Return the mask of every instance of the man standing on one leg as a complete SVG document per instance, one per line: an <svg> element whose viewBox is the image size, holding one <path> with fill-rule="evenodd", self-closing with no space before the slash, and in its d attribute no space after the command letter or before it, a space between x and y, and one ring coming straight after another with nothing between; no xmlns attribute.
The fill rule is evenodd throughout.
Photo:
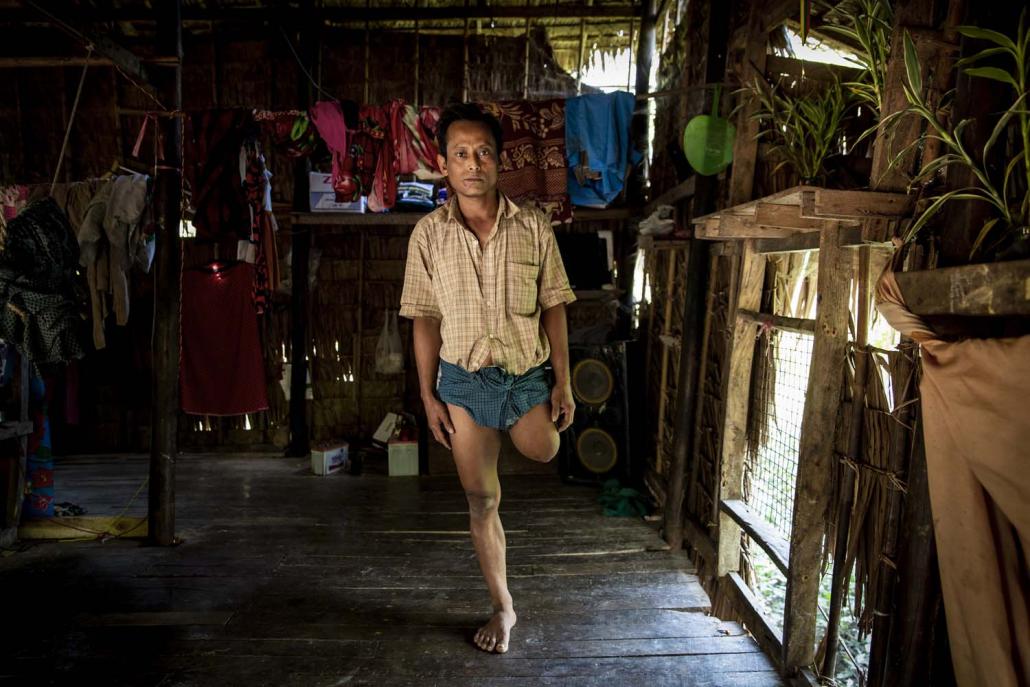
<svg viewBox="0 0 1030 687"><path fill-rule="evenodd" d="M414 319L414 345L421 390L429 427L437 441L451 449L469 506L471 537L492 599L494 614L475 636L477 646L486 651L506 652L516 616L506 580L504 532L498 515L501 493L497 470L501 431L508 431L516 448L526 457L543 463L552 460L559 447L559 433L571 424L574 408L569 371L565 305L574 300L548 218L534 207L518 207L496 189L502 130L497 120L470 103L448 107L438 123L439 163L454 192L448 203L419 221L410 238L400 315ZM544 365L551 361L553 381Z"/></svg>

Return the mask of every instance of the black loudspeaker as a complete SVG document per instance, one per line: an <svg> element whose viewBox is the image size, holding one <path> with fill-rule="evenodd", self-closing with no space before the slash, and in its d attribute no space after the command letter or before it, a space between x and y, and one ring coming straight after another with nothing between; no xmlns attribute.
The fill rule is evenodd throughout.
<svg viewBox="0 0 1030 687"><path fill-rule="evenodd" d="M573 423L561 436L560 465L561 476L566 482L596 483L615 478L626 485L633 478L630 451L630 425L627 378L627 357L626 342L614 342L609 344L569 345L571 382L576 406Z"/></svg>

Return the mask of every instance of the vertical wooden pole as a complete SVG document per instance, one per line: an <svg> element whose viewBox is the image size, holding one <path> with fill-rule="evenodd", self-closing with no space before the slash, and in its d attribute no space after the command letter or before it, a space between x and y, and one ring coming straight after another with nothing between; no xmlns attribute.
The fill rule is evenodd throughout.
<svg viewBox="0 0 1030 687"><path fill-rule="evenodd" d="M837 649L841 608L846 591L844 585L847 575L847 554L854 502L855 474L851 468L843 467L841 472L834 552L831 588L831 597L826 630L826 650L822 671L823 675L834 677L836 670ZM852 386L852 401L847 452L847 458L859 463L862 443L865 410L866 382L868 362L867 338L869 305L869 247L858 247L857 298L854 380ZM831 464L831 472L838 469L837 465Z"/></svg>
<svg viewBox="0 0 1030 687"><path fill-rule="evenodd" d="M715 507L718 512L718 547L717 574L720 578L727 573L739 570L740 558L740 527L718 507L719 501L743 498L743 477L746 449L747 415L750 395L751 370L755 348L754 326L737 318L735 313L740 309L759 311L765 275L766 257L754 251L753 241L748 240L744 243L740 266L739 288L736 299L728 314L727 324L732 333L731 346L727 369L728 385L726 390L719 478L719 489Z"/></svg>
<svg viewBox="0 0 1030 687"><path fill-rule="evenodd" d="M528 16L525 20L525 35L524 58L524 72L523 79L522 98L525 100L529 98L530 55L531 36L530 38L531 20ZM528 0L527 1L527 8L529 5Z"/></svg>
<svg viewBox="0 0 1030 687"><path fill-rule="evenodd" d="M633 45L635 24L633 19L631 17L629 27L628 54L627 84L626 91L632 91L633 77Z"/></svg>
<svg viewBox="0 0 1030 687"><path fill-rule="evenodd" d="M731 206L747 202L752 199L758 148L759 123L753 116L758 105L750 99L747 104L743 107L737 120L737 133L734 143L733 163L731 169L729 203ZM759 3L752 3L749 13L746 35L746 45L742 62L730 66L742 83L748 83L754 78L764 78L767 53L767 34L764 20L763 5ZM731 104L727 97L721 106L727 112L730 108Z"/></svg>
<svg viewBox="0 0 1030 687"><path fill-rule="evenodd" d="M311 227L294 225L291 237L291 280L292 286L290 308L291 338L290 365L291 370L289 410L290 439L284 455L298 457L308 455L310 451L306 393L307 389L308 303L309 259L311 240ZM309 209L309 179L310 163L308 158L299 158L294 163L293 210L303 212ZM310 72L314 62L315 41L311 24L303 23L299 32L297 43L304 66ZM313 86L298 64L297 73L297 103L299 109L305 110L312 104ZM303 22L310 22L314 14L311 0L306 0L299 15Z"/></svg>
<svg viewBox="0 0 1030 687"><path fill-rule="evenodd" d="M415 22L415 28L414 37L415 41L414 56L414 89L413 104L416 109L419 107L420 101L421 56L420 43L420 22L416 17ZM419 4L416 0L416 11L418 8Z"/></svg>
<svg viewBox="0 0 1030 687"><path fill-rule="evenodd" d="M719 256L711 254L707 279L707 290L704 308L704 317L701 338L700 364L696 392L697 397L693 422L693 431L689 454L690 466L690 473L687 486L687 511L692 514L696 514L697 506L697 490L700 461L699 456L702 436L704 432L704 409L707 385L707 372L710 344L712 317L715 300L719 261Z"/></svg>
<svg viewBox="0 0 1030 687"><path fill-rule="evenodd" d="M175 469L179 408L180 286L181 262L179 232L181 217L181 186L183 119L178 116L162 118L159 124L164 130L164 168L158 172L156 182L161 226L157 235L154 282L155 286L154 321L152 333L152 398L148 506L149 541L161 547L175 544ZM182 56L181 0L163 4L158 26L159 54L176 56L180 62L171 70L168 103L177 112L182 110Z"/></svg>
<svg viewBox="0 0 1030 687"><path fill-rule="evenodd" d="M586 22L585 18L580 18L580 30L577 67L576 88L577 95L581 94L582 90L582 74L584 67L586 36Z"/></svg>
<svg viewBox="0 0 1030 687"><path fill-rule="evenodd" d="M469 19L467 15L464 19L463 42L463 77L462 102L468 102L470 94L470 79L469 56ZM465 0L466 13L468 9L468 0Z"/></svg>
<svg viewBox="0 0 1030 687"><path fill-rule="evenodd" d="M668 377L669 345L661 338L661 357L660 378L658 390L659 396L655 465L655 470L658 475L664 475L664 458L665 410L668 400L668 391L667 387ZM671 333L673 290L677 268L679 250L675 249L670 249L665 251L667 258L667 266L662 325L662 335L667 336Z"/></svg>
<svg viewBox="0 0 1030 687"><path fill-rule="evenodd" d="M363 69L363 99L362 104L368 104L370 99L370 29L367 17L364 24L364 46ZM370 9L371 0L366 0L366 10Z"/></svg>
<svg viewBox="0 0 1030 687"><path fill-rule="evenodd" d="M364 370L363 360L364 318L364 268L366 248L366 232L361 230L359 241L358 280L357 291L357 311L355 357L356 362L354 367L356 404L359 434L363 431L362 412L362 394Z"/></svg>
<svg viewBox="0 0 1030 687"><path fill-rule="evenodd" d="M790 553L784 617L784 667L789 675L814 661L816 620L825 520L828 514L830 483L834 460L834 432L843 389L843 371L848 334L848 301L850 274L850 263L840 245L840 225L822 230L820 236L817 279L817 311L811 365L800 434L796 489L790 540Z"/></svg>
<svg viewBox="0 0 1030 687"><path fill-rule="evenodd" d="M640 32L638 38L634 92L639 95L649 92L650 86L649 79L655 52L656 30L656 10L657 0L643 0L641 7ZM639 170L631 174L627 190L627 197L631 205L644 203L647 190L649 174L648 142L650 137L651 121L649 114L653 101L647 101L642 111L634 113L631 125L634 148L643 153L644 157Z"/></svg>
<svg viewBox="0 0 1030 687"><path fill-rule="evenodd" d="M699 369L703 366L698 350L705 350L704 336L698 322L703 316L704 301L702 297L703 285L708 283L706 269L707 243L695 240L690 242L687 249L684 302L682 316L679 375L676 401L674 439L668 475L668 484L664 518L666 539L673 551L682 548L683 536L683 507L685 496L688 449L692 445L694 427L693 420L700 393Z"/></svg>

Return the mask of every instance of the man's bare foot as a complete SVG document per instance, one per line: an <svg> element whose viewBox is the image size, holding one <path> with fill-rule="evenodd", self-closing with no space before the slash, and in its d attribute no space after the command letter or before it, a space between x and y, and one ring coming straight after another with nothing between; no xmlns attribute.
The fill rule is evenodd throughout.
<svg viewBox="0 0 1030 687"><path fill-rule="evenodd" d="M473 641L479 648L487 652L507 653L511 628L516 624L516 615L512 609L503 609L495 612L489 621L477 631Z"/></svg>

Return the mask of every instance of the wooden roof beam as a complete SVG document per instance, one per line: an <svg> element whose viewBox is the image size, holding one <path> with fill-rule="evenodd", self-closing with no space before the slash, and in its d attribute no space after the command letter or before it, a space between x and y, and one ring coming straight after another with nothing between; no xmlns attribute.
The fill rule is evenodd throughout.
<svg viewBox="0 0 1030 687"><path fill-rule="evenodd" d="M32 0L24 0L25 6L33 10L59 29L73 38L80 41L87 47L91 46L97 55L106 58L152 97L157 98L159 91L143 61L131 51L104 35L77 28L63 18L46 9Z"/></svg>
<svg viewBox="0 0 1030 687"><path fill-rule="evenodd" d="M314 10L315 21L341 22L366 21L419 21L477 19L514 19L585 18L589 19L620 18L640 18L641 7L632 4L595 6L582 2L539 6L497 6L481 5L445 7L373 7L365 8L325 7ZM223 7L207 8L192 6L183 8L183 21L267 22L279 20L280 14L275 7ZM157 20L155 13L139 7L126 7L107 10L91 11L90 20L97 22L144 22ZM12 22L39 18L31 13L9 10L4 13L3 20ZM35 2L24 0L26 6L38 8Z"/></svg>

